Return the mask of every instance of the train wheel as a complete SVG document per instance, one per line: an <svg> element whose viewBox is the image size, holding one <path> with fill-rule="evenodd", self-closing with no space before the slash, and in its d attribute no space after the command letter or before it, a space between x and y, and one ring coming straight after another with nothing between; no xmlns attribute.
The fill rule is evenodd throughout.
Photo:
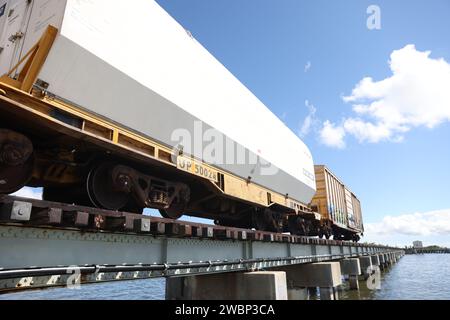
<svg viewBox="0 0 450 320"><path fill-rule="evenodd" d="M326 236L327 232L327 228L329 227L325 226L321 226L319 227L318 236L321 240L322 239Z"/></svg>
<svg viewBox="0 0 450 320"><path fill-rule="evenodd" d="M34 165L34 159L32 156L27 162L19 166L4 166L0 165L0 194L11 194L16 192L23 188L30 180L32 176Z"/></svg>
<svg viewBox="0 0 450 320"><path fill-rule="evenodd" d="M253 214L253 224L255 228L259 231L278 232L278 233L283 231L283 228L281 224L281 219L278 214L270 210L266 210L262 212L258 211Z"/></svg>
<svg viewBox="0 0 450 320"><path fill-rule="evenodd" d="M137 205L135 201L133 200L131 200L123 209L122 207L122 211L132 213L139 214L143 214L144 210L145 209L138 205Z"/></svg>
<svg viewBox="0 0 450 320"><path fill-rule="evenodd" d="M301 234L301 233L298 221L298 217L289 217L288 222L288 228L289 232L293 235L297 235L300 236Z"/></svg>
<svg viewBox="0 0 450 320"><path fill-rule="evenodd" d="M163 209L159 210L159 211L162 217L168 219L176 220L182 217L184 213L184 208L182 208L172 207L172 208L161 210Z"/></svg>
<svg viewBox="0 0 450 320"><path fill-rule="evenodd" d="M21 134L5 129L0 129L0 194L9 194L18 191L26 185L29 181L31 179L34 166L33 147L32 143L28 138Z"/></svg>
<svg viewBox="0 0 450 320"><path fill-rule="evenodd" d="M293 235L302 236L307 236L309 233L309 227L304 219L301 218L296 216L292 216L294 217L289 217L288 224L288 228L289 232Z"/></svg>
<svg viewBox="0 0 450 320"><path fill-rule="evenodd" d="M118 191L113 188L112 171L115 166L113 163L104 163L93 169L89 174L87 180L87 189L88 195L91 201L96 207L116 211L124 208L131 201L131 197L129 193Z"/></svg>
<svg viewBox="0 0 450 320"><path fill-rule="evenodd" d="M312 232L313 226L311 222L305 220L304 229L304 235L306 236L310 236Z"/></svg>
<svg viewBox="0 0 450 320"><path fill-rule="evenodd" d="M330 239L332 235L332 231L331 230L327 228L324 228L320 230L319 234L319 238L322 239L324 238L328 240Z"/></svg>
<svg viewBox="0 0 450 320"><path fill-rule="evenodd" d="M333 239L338 241L342 241L343 239L343 238L340 232L336 231L334 231Z"/></svg>

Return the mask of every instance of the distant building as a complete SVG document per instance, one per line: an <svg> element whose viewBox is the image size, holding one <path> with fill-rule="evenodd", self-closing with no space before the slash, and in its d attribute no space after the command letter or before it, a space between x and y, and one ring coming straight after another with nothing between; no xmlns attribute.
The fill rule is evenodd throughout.
<svg viewBox="0 0 450 320"><path fill-rule="evenodd" d="M421 241L414 241L413 243L413 247L417 249L419 249L423 248L423 242Z"/></svg>

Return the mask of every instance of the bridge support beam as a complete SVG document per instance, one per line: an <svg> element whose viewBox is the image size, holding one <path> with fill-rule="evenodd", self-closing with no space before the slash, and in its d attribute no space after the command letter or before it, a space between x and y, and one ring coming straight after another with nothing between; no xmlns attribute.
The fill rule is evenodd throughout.
<svg viewBox="0 0 450 320"><path fill-rule="evenodd" d="M380 265L380 267L383 271L386 267L386 262L384 254L380 254L379 256L378 254Z"/></svg>
<svg viewBox="0 0 450 320"><path fill-rule="evenodd" d="M389 259L389 254L387 253L385 254L384 255L384 256L386 267L389 267L391 264L390 257Z"/></svg>
<svg viewBox="0 0 450 320"><path fill-rule="evenodd" d="M390 252L389 254L388 252L388 256L389 262L391 266L395 263L394 260L393 253Z"/></svg>
<svg viewBox="0 0 450 320"><path fill-rule="evenodd" d="M363 256L365 257L360 257L359 259L361 271L361 275L362 280L367 280L370 275L371 275L372 269L372 260L370 256Z"/></svg>
<svg viewBox="0 0 450 320"><path fill-rule="evenodd" d="M397 263L397 254L396 253L392 253L392 259L394 264Z"/></svg>
<svg viewBox="0 0 450 320"><path fill-rule="evenodd" d="M342 274L339 262L328 262L326 263L318 263L303 265L291 266L279 268L278 270L286 272L289 290L291 293L291 298L299 297L306 298L306 288L320 288L320 300L338 300L338 292L337 288L342 284ZM299 289L302 294L299 294Z"/></svg>
<svg viewBox="0 0 450 320"><path fill-rule="evenodd" d="M350 285L350 289L353 290L359 290L359 275L361 275L361 269L360 260L358 259L345 259L340 262L341 271L342 275L348 276L348 280Z"/></svg>
<svg viewBox="0 0 450 320"><path fill-rule="evenodd" d="M379 267L380 265L380 259L378 255L373 255L371 256L372 266L375 267Z"/></svg>
<svg viewBox="0 0 450 320"><path fill-rule="evenodd" d="M168 278L166 282L166 300L288 300L286 277L285 272L251 272L249 273L230 273L210 275L182 277L178 278Z"/></svg>
<svg viewBox="0 0 450 320"><path fill-rule="evenodd" d="M309 299L309 295L308 288L298 288L288 287L288 300L296 301L303 300L307 300Z"/></svg>

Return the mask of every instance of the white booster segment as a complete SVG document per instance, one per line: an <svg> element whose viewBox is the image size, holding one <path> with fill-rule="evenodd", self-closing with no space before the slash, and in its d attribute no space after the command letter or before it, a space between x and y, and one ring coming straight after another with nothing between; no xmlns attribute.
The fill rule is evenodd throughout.
<svg viewBox="0 0 450 320"><path fill-rule="evenodd" d="M232 142L252 156L260 160L257 164L248 161L234 164L226 154L224 160L212 164L245 179L251 177L254 182L281 194L285 194L308 205L316 191L313 161L310 151L303 142L256 97L178 23L153 0L135 0L126 2L115 0L0 0L0 26L2 50L0 54L0 71L3 75L36 43L49 24L58 28L60 33L38 78L49 84L48 91L106 119L110 120L171 147L177 146L179 142L174 141L174 134L179 128L192 134L193 139L202 139L198 135L198 120L202 122L202 130L213 129L224 136L227 142ZM203 154L186 147L184 151L209 162ZM265 170L268 162L272 165L272 170ZM22 32L15 40L10 36Z"/></svg>

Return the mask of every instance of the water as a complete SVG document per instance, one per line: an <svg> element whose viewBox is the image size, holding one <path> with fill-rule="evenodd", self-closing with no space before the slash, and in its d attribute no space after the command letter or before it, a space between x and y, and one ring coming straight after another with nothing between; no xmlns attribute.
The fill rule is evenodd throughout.
<svg viewBox="0 0 450 320"><path fill-rule="evenodd" d="M108 283L88 285L81 286L81 289L54 288L50 289L0 295L0 300L165 300L165 279L150 279L148 280L140 280L112 283Z"/></svg>
<svg viewBox="0 0 450 320"><path fill-rule="evenodd" d="M340 294L340 298L344 300L400 300L404 299L413 300L450 300L450 254L438 255L430 255L412 255L403 257L398 263L382 274L381 285L381 290L373 291L367 289L367 285L363 282L360 283L360 292L343 290ZM124 282L99 284L82 286L80 290L72 290L64 288L60 288L0 295L0 300L41 300L45 299L58 300L66 299L71 300L162 300L165 296L165 281L160 279L142 280Z"/></svg>
<svg viewBox="0 0 450 320"><path fill-rule="evenodd" d="M364 282L360 282L360 291L342 291L341 298L345 300L450 300L450 254L430 254L428 255L408 255L403 257L398 263L382 274L381 283L381 290L372 291L367 289L367 284Z"/></svg>

